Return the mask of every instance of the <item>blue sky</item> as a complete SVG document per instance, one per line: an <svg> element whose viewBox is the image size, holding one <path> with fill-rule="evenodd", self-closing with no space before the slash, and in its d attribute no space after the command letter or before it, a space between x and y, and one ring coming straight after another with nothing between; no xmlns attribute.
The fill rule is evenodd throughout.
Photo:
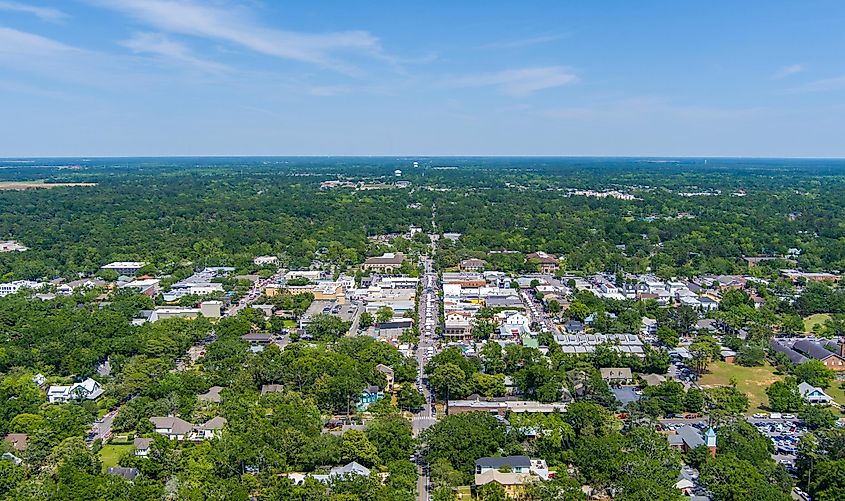
<svg viewBox="0 0 845 501"><path fill-rule="evenodd" d="M735 156L845 157L845 2L839 1L531 1L392 1L366 0L289 2L265 0L74 0L50 1L0 0L0 156L245 155L562 155Z"/></svg>

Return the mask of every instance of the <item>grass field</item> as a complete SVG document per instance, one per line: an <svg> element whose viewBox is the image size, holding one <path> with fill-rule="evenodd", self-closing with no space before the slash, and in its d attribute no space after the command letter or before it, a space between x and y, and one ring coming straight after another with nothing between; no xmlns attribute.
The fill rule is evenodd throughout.
<svg viewBox="0 0 845 501"><path fill-rule="evenodd" d="M823 324L827 320L831 318L830 314L819 313L804 318L804 329L806 333L812 332L813 327L818 324Z"/></svg>
<svg viewBox="0 0 845 501"><path fill-rule="evenodd" d="M104 470L109 467L117 466L119 459L124 455L132 451L133 445L129 444L123 445L116 445L108 444L103 446L99 453L101 461L102 461Z"/></svg>
<svg viewBox="0 0 845 501"><path fill-rule="evenodd" d="M764 407L769 402L764 390L773 382L783 377L774 374L774 367L768 364L761 367L747 367L718 361L709 364L709 372L703 375L699 382L703 386L724 386L730 383L731 377L738 381L737 388L749 397L749 414L768 411Z"/></svg>
<svg viewBox="0 0 845 501"><path fill-rule="evenodd" d="M845 391L841 386L841 381L834 381L828 388L824 390L829 396L833 398L834 402L839 404L845 406ZM839 412L838 415L845 415L845 413ZM837 409L833 409L835 413Z"/></svg>

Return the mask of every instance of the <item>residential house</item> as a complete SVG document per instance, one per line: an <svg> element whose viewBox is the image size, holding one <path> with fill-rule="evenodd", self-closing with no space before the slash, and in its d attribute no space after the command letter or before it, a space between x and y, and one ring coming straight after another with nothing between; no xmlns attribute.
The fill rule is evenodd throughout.
<svg viewBox="0 0 845 501"><path fill-rule="evenodd" d="M549 479L549 472L545 460L539 459L532 459L527 456L508 456L506 457L485 457L478 459L475 463L475 475L482 474L491 470L500 470L507 469L514 473L529 473L534 474L544 479Z"/></svg>
<svg viewBox="0 0 845 501"><path fill-rule="evenodd" d="M392 390L394 385L395 378L395 374L394 369L386 365L379 363L375 368L375 370L385 375L387 382L386 390Z"/></svg>
<svg viewBox="0 0 845 501"><path fill-rule="evenodd" d="M153 423L155 432L165 436L170 439L180 441L187 439L194 430L194 425L175 416L169 416L165 417L152 417L148 419Z"/></svg>
<svg viewBox="0 0 845 501"><path fill-rule="evenodd" d="M110 475L121 476L126 480L131 482L135 480L140 473L138 469L134 468L116 467L107 467L107 474Z"/></svg>
<svg viewBox="0 0 845 501"><path fill-rule="evenodd" d="M564 328L567 333L572 334L582 334L585 329L584 323L578 320L569 320L564 323Z"/></svg>
<svg viewBox="0 0 845 501"><path fill-rule="evenodd" d="M226 423L225 417L216 417L211 419L205 423L200 425L195 425L175 416L168 416L166 417L152 417L148 419L153 423L155 432L165 436L172 440L183 441L183 440L196 441L201 441L210 439L219 436L222 429Z"/></svg>
<svg viewBox="0 0 845 501"><path fill-rule="evenodd" d="M210 403L221 403L221 397L220 393L223 387L219 386L212 386L207 392L196 396L199 401Z"/></svg>
<svg viewBox="0 0 845 501"><path fill-rule="evenodd" d="M347 478L353 476L369 477L371 473L370 469L354 461L345 465L332 468L328 474L289 473L284 475L290 480L293 485L303 485L309 476L314 479L323 483L328 483L337 478Z"/></svg>
<svg viewBox="0 0 845 501"><path fill-rule="evenodd" d="M541 480L546 480L550 478L546 462L541 459L531 459L526 456L512 456L501 458L482 458L476 461L475 476L475 488L491 483L498 483L504 490L506 495L511 498L519 498L524 492L526 485L531 482Z"/></svg>
<svg viewBox="0 0 845 501"><path fill-rule="evenodd" d="M370 385L362 391L360 396L356 404L356 408L361 411L366 410L368 406L384 397L384 394L378 386Z"/></svg>
<svg viewBox="0 0 845 501"><path fill-rule="evenodd" d="M251 333L241 336L241 340L249 343L251 351L255 353L263 351L265 347L272 343L275 339L273 335L266 333Z"/></svg>
<svg viewBox="0 0 845 501"><path fill-rule="evenodd" d="M196 427L195 428L194 440L208 440L219 436L226 423L226 419L222 417L218 416Z"/></svg>
<svg viewBox="0 0 845 501"><path fill-rule="evenodd" d="M465 259L460 262L460 267L461 271L482 271L488 263L481 259L470 258L472 259Z"/></svg>
<svg viewBox="0 0 845 501"><path fill-rule="evenodd" d="M628 385L633 383L633 376L630 368L600 368L601 377L610 385Z"/></svg>
<svg viewBox="0 0 845 501"><path fill-rule="evenodd" d="M400 252L395 253L386 253L381 256L373 257L368 258L362 265L361 269L386 273L392 273L398 271L405 259L405 255Z"/></svg>
<svg viewBox="0 0 845 501"><path fill-rule="evenodd" d="M327 483L336 478L343 478L353 476L369 477L371 472L368 468L354 461L342 466L336 467L331 469L328 475L314 475L313 477L317 480Z"/></svg>
<svg viewBox="0 0 845 501"><path fill-rule="evenodd" d="M79 383L75 383L72 385L53 385L48 388L47 395L49 403L61 403L68 402L72 400L95 400L102 395L104 391L99 383L91 378L89 378Z"/></svg>
<svg viewBox="0 0 845 501"><path fill-rule="evenodd" d="M148 438L136 437L133 442L134 451L134 455L138 457L143 457L145 458L149 456L150 450L153 440L152 438Z"/></svg>
<svg viewBox="0 0 845 501"><path fill-rule="evenodd" d="M824 392L822 388L816 387L805 382L801 382L798 387L799 393L809 404L814 405L820 404L827 405L832 402L832 398Z"/></svg>
<svg viewBox="0 0 845 501"><path fill-rule="evenodd" d="M284 393L284 385L280 384L263 384L261 390L261 394L262 396L266 395L270 393Z"/></svg>

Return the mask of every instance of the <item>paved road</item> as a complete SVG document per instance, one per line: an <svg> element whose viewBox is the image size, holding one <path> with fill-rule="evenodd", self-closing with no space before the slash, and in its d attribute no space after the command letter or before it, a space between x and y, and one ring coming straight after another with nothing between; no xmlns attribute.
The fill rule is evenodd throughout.
<svg viewBox="0 0 845 501"><path fill-rule="evenodd" d="M436 354L438 350L437 341L435 337L439 316L438 278L434 266L433 259L429 256L421 256L421 260L424 270L419 312L420 340L416 353L416 358L419 365L418 384L422 382L424 366L431 355ZM423 430L436 423L437 419L432 413L432 396L426 385L421 385L421 389L426 401L424 408L412 418L412 427L415 437ZM420 458L418 466L417 501L428 501L430 495L429 488L429 480L426 466ZM431 257L436 252L436 239L435 235L430 235L431 243ZM435 226L433 209L432 220L432 225Z"/></svg>
<svg viewBox="0 0 845 501"><path fill-rule="evenodd" d="M355 310L350 328L347 335L354 336L358 334L358 328L360 320L361 315L364 310L364 305L357 302L358 301L354 301L350 304L355 307Z"/></svg>
<svg viewBox="0 0 845 501"><path fill-rule="evenodd" d="M433 354L437 353L437 343L435 339L435 334L439 316L439 298L437 292L438 285L437 275L434 271L432 260L427 256L421 256L424 272L422 278L422 292L420 298L419 318L420 332L420 340L416 352L416 358L419 366L417 379L418 387L426 398L426 404L422 410L414 416L412 422L414 433L417 434L424 429L433 424L435 420L431 415L432 399L428 387L421 384L423 377L424 366Z"/></svg>
<svg viewBox="0 0 845 501"><path fill-rule="evenodd" d="M549 316L545 313L544 308L528 291L520 291L521 298L527 309L531 321L543 326L547 330L555 334L560 333Z"/></svg>
<svg viewBox="0 0 845 501"><path fill-rule="evenodd" d="M277 273L266 279L261 279L253 285L253 287L241 298L239 302L228 309L225 315L228 316L235 316L239 311L253 303L271 283L275 283L279 281L284 274L280 269Z"/></svg>
<svg viewBox="0 0 845 501"><path fill-rule="evenodd" d="M111 435L112 423L118 412L118 409L111 411L93 424L91 432L93 435L94 440L99 439L103 441L107 440Z"/></svg>

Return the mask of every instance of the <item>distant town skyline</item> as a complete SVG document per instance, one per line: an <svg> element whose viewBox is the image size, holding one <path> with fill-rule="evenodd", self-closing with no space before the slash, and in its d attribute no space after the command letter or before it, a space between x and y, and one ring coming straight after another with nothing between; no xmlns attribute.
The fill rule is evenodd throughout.
<svg viewBox="0 0 845 501"><path fill-rule="evenodd" d="M41 1L0 0L0 157L37 156L346 155L500 156L845 157L842 126L845 121L844 3L826 0L683 3L669 2L432 2L421 4L374 1L277 3L268 1L106 0Z"/></svg>

